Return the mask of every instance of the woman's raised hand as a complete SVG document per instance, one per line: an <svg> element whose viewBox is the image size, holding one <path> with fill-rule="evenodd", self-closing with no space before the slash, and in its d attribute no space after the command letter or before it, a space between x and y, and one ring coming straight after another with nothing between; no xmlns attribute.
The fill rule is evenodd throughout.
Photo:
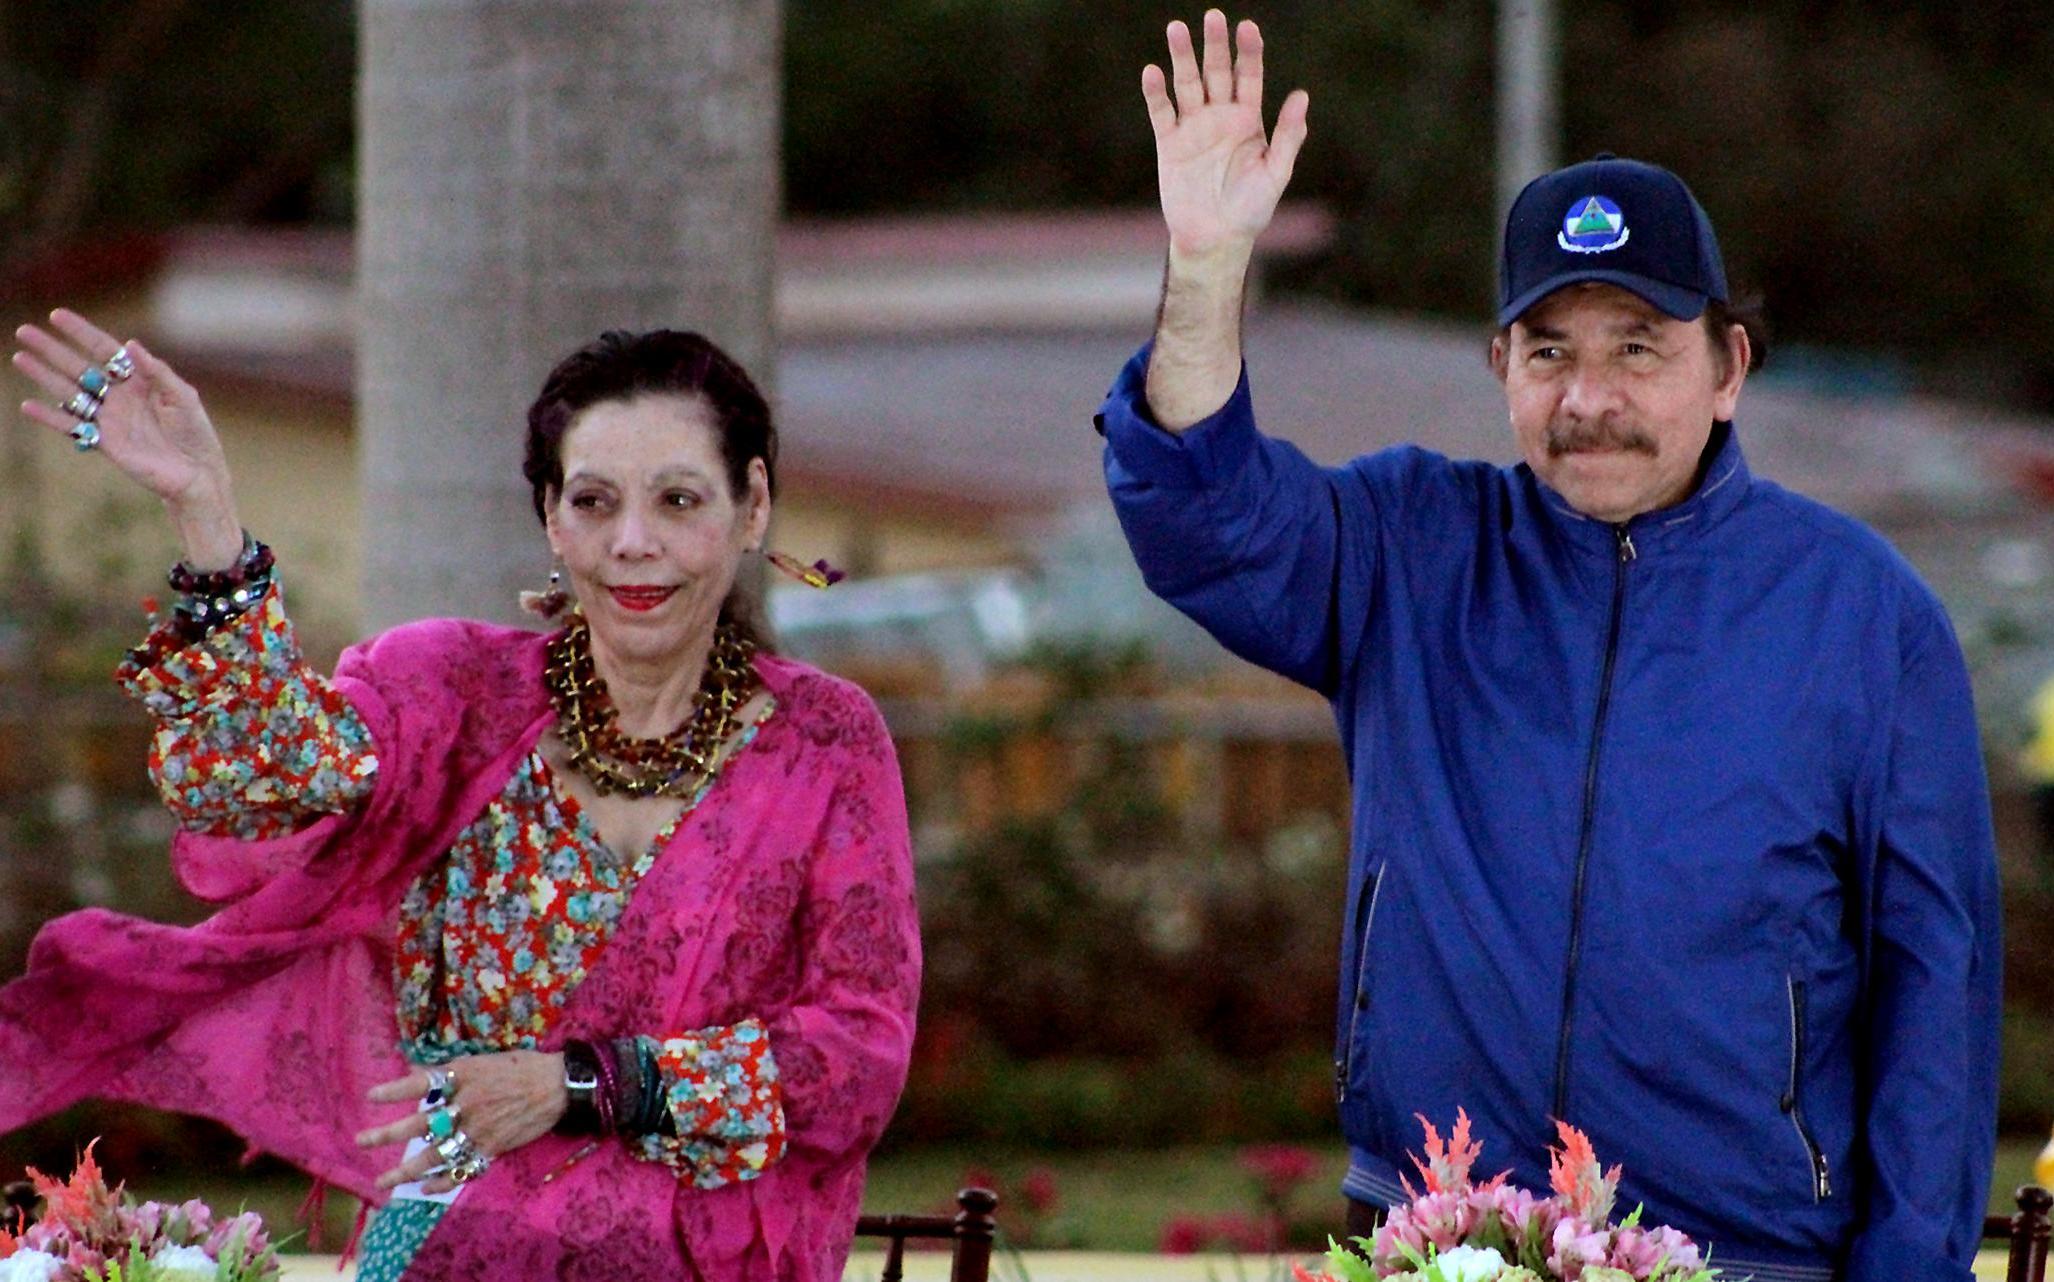
<svg viewBox="0 0 2054 1282"><path fill-rule="evenodd" d="M1204 14L1202 62L1185 22L1172 22L1167 30L1174 103L1161 68L1151 64L1143 70L1142 87L1156 143L1162 208L1174 248L1191 256L1251 243L1271 220L1307 132L1308 94L1294 90L1282 104L1273 136L1266 134L1263 113L1262 37L1254 21L1241 21L1231 50L1226 16L1216 8Z"/></svg>
<svg viewBox="0 0 2054 1282"><path fill-rule="evenodd" d="M122 344L80 314L62 308L51 314L49 328L25 324L14 332L20 347L12 362L56 402L25 401L20 408L26 417L55 431L71 434L79 421L60 407L81 391L87 368L101 369L124 346L134 365L133 377L108 383L94 421L100 433L96 448L113 466L161 499L178 527L191 565L203 571L232 565L241 549L241 529L235 518L227 464L217 435L195 389L138 341Z"/></svg>

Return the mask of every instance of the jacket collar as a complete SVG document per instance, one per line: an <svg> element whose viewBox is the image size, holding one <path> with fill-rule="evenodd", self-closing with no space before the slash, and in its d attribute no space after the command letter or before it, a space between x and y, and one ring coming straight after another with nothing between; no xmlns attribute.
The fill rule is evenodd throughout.
<svg viewBox="0 0 2054 1282"><path fill-rule="evenodd" d="M1716 422L1706 450L1709 459L1697 488L1681 503L1634 517L1622 527L1638 555L1663 547L1681 546L1704 536L1743 501L1753 481L1732 422ZM1560 494L1539 480L1525 464L1520 465L1535 489L1538 507L1563 536L1579 546L1616 555L1620 545L1620 527L1577 512Z"/></svg>

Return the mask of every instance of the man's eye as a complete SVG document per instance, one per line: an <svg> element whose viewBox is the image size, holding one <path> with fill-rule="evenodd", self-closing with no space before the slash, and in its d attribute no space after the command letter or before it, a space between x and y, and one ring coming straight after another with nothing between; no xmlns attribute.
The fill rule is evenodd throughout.
<svg viewBox="0 0 2054 1282"><path fill-rule="evenodd" d="M571 498L570 504L574 509L583 510L591 510L597 508L600 504L600 497L595 494L586 493L576 495Z"/></svg>
<svg viewBox="0 0 2054 1282"><path fill-rule="evenodd" d="M665 494L664 501L667 505L677 508L688 508L697 506L700 501L698 495L684 491L673 491Z"/></svg>
<svg viewBox="0 0 2054 1282"><path fill-rule="evenodd" d="M1563 352L1561 348L1554 346L1546 346L1532 350L1528 359L1539 362L1553 362L1561 359Z"/></svg>
<svg viewBox="0 0 2054 1282"><path fill-rule="evenodd" d="M1630 356L1653 355L1655 350L1644 343L1630 342L1623 346L1624 353Z"/></svg>

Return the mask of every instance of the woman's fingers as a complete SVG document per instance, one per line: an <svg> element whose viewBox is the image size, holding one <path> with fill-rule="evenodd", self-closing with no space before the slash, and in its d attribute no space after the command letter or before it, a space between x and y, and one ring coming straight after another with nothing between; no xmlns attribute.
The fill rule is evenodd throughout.
<svg viewBox="0 0 2054 1282"><path fill-rule="evenodd" d="M74 378L88 364L88 360L69 343L38 326L25 324L16 328L15 337L22 349L39 357L52 367Z"/></svg>
<svg viewBox="0 0 2054 1282"><path fill-rule="evenodd" d="M379 1187L388 1189L407 1182L421 1180L443 1163L435 1147L431 1146L405 1159L381 1175L376 1182Z"/></svg>
<svg viewBox="0 0 2054 1282"><path fill-rule="evenodd" d="M375 1085L367 1094L367 1098L373 1102L390 1103L423 1096L428 1089L428 1080L425 1072L416 1071L402 1078Z"/></svg>
<svg viewBox="0 0 2054 1282"><path fill-rule="evenodd" d="M403 1142L414 1137L428 1135L429 1129L425 1114L416 1113L398 1121L364 1130L354 1138L360 1148L375 1148Z"/></svg>
<svg viewBox="0 0 2054 1282"><path fill-rule="evenodd" d="M76 377L63 373L50 362L33 352L24 351L13 354L12 364L60 404L82 389Z"/></svg>
<svg viewBox="0 0 2054 1282"><path fill-rule="evenodd" d="M137 371L149 385L184 403L197 404L198 396L196 389L175 372L170 365L152 352L140 340L130 340L126 345L136 365Z"/></svg>
<svg viewBox="0 0 2054 1282"><path fill-rule="evenodd" d="M38 401L23 401L20 407L24 416L42 425L70 435L78 421L54 406Z"/></svg>
<svg viewBox="0 0 2054 1282"><path fill-rule="evenodd" d="M86 353L92 361L101 362L112 356L121 345L118 341L80 314L69 309L60 308L50 313L50 320L57 329Z"/></svg>

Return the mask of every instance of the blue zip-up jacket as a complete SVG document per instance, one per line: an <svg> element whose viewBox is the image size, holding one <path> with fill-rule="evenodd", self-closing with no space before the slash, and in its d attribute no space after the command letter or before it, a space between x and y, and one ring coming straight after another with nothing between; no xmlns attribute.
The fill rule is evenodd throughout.
<svg viewBox="0 0 2054 1282"><path fill-rule="evenodd" d="M1765 1282L1966 1282L1991 1180L2000 1004L1998 887L1987 793L1965 665L1941 605L1890 546L1859 523L1750 474L1730 425L1717 427L1700 487L1686 502L1615 527L1578 515L1522 465L1507 469L1400 446L1327 469L1255 429L1246 378L1220 413L1178 435L1154 425L1143 399L1146 349L1124 369L1100 416L1111 497L1147 583L1238 654L1330 697L1350 770L1354 805L1335 1070L1352 1197L1389 1205L1422 1142L1416 1112L1444 1126L1465 1107L1485 1144L1485 1165L1543 1189L1555 1117L1588 1131L1602 1160L1624 1164L1621 1201L1708 1244L1727 1277Z"/></svg>

